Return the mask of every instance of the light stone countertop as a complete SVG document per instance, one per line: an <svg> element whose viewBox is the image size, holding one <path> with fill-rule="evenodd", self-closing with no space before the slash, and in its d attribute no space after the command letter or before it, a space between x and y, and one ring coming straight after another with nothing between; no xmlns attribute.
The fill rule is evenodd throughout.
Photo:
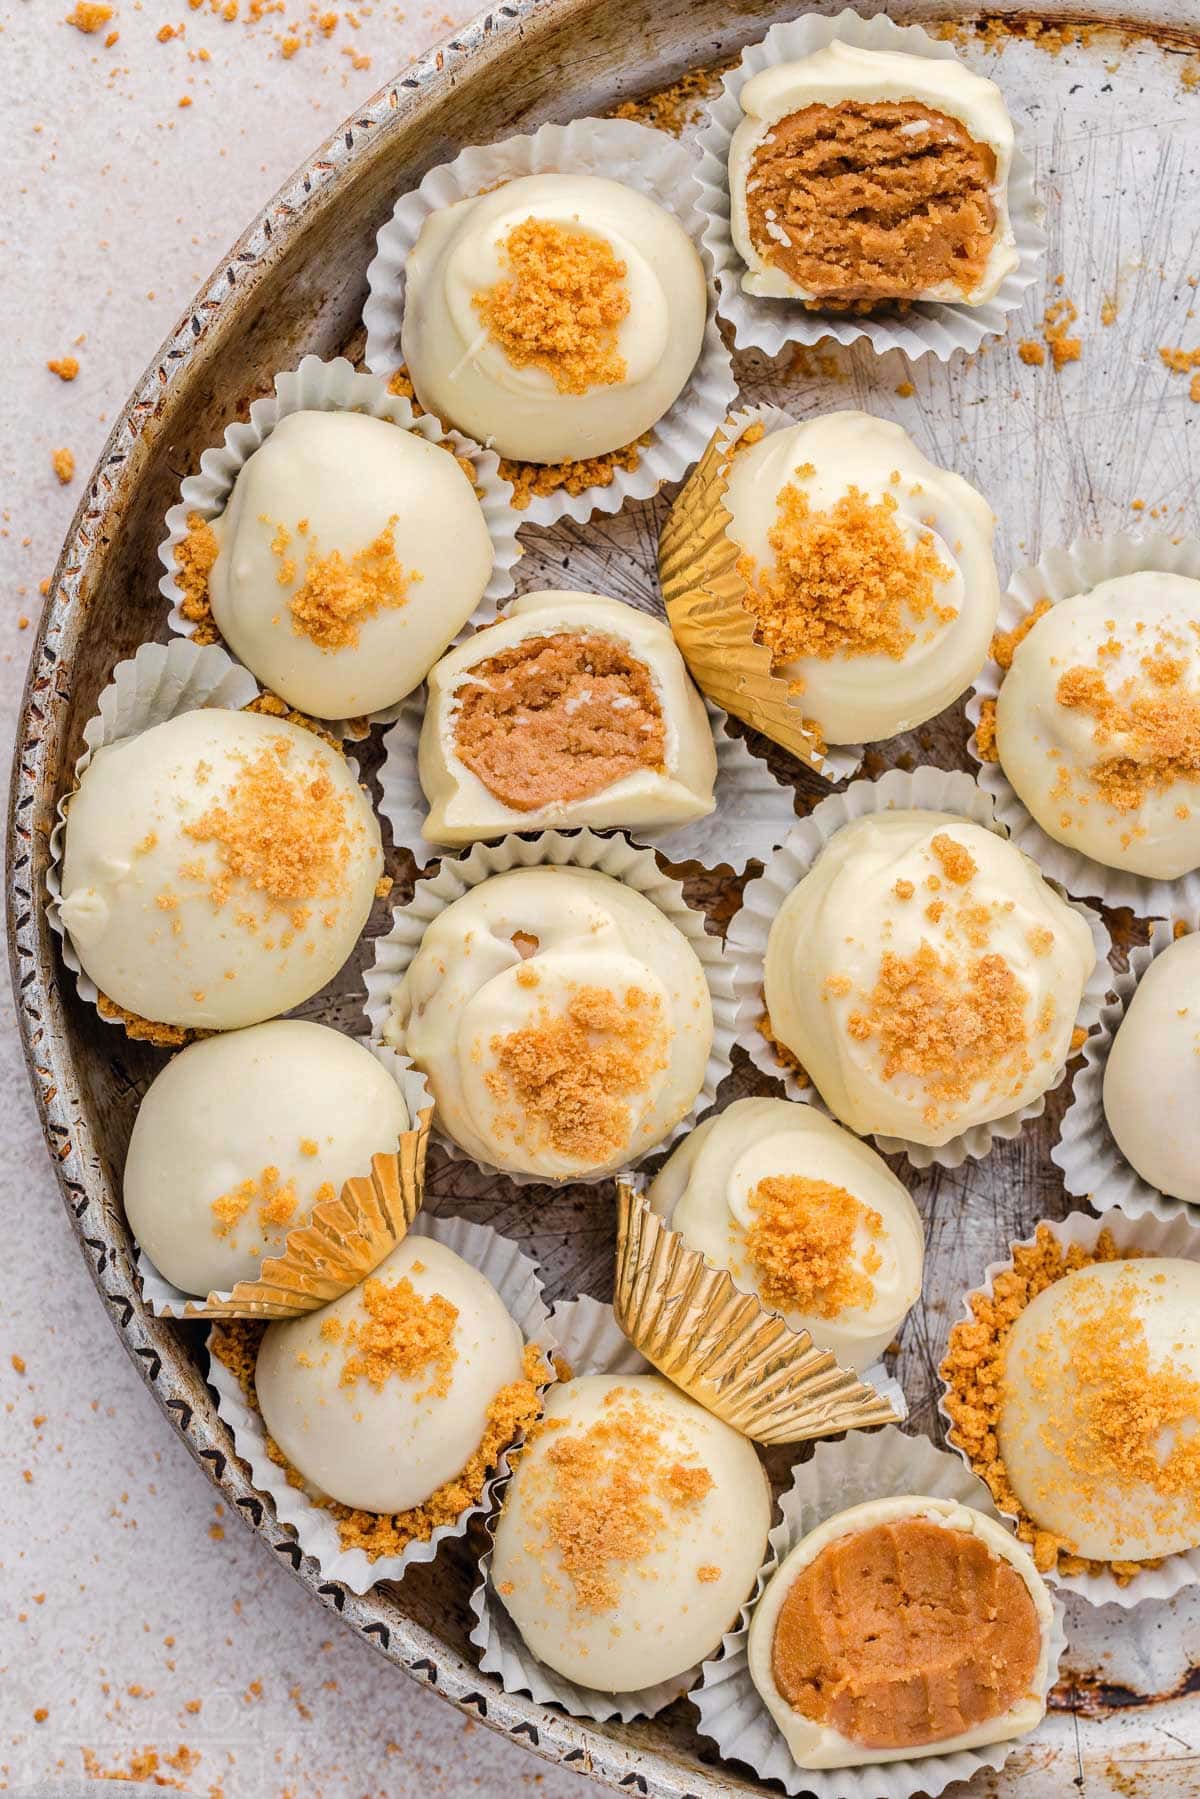
<svg viewBox="0 0 1200 1799"><path fill-rule="evenodd" d="M205 1477L159 1415L105 1319L64 1213L34 1113L5 984L0 1027L0 1096L6 1143L0 1186L0 1403L0 1789L76 1779L87 1772L130 1770L148 1749L159 1756L158 1775L191 1792L235 1799L364 1799L364 1795L582 1795L586 1786L467 1720L404 1676L316 1604L237 1519L224 1518ZM114 0L114 18L91 37L62 22L73 0L8 0L0 9L0 117L5 121L4 202L0 217L0 322L7 373L0 423L0 692L7 741L18 709L30 635L18 618L34 619L76 501L126 394L223 252L286 176L350 111L419 50L476 11L475 0L439 0L436 7L358 6L354 31L339 0L299 0L252 23L178 0ZM50 457L61 446L74 451L76 477L60 487ZM79 357L79 378L64 385L44 365L69 353ZM342 15L328 37L302 21L327 10ZM284 58L282 40L299 17L299 48Z"/></svg>

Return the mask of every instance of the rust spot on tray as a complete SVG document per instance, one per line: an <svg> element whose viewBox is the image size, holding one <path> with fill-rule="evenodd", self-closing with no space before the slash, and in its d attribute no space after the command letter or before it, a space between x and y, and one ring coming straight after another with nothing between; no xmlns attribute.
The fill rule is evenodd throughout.
<svg viewBox="0 0 1200 1799"><path fill-rule="evenodd" d="M1062 1681L1051 1690L1048 1701L1050 1708L1090 1717L1099 1717L1116 1710L1142 1708L1189 1697L1200 1692L1200 1667L1194 1666L1189 1668L1174 1686L1160 1693L1140 1693L1119 1683L1106 1681L1098 1674L1080 1674Z"/></svg>

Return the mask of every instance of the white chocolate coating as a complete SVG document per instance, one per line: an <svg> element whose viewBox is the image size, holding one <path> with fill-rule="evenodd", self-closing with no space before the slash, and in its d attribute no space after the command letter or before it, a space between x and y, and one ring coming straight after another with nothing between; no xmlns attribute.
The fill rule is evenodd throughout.
<svg viewBox="0 0 1200 1799"><path fill-rule="evenodd" d="M726 535L762 569L772 569L776 559L770 541L781 491L792 483L803 490L813 513L827 512L854 486L875 504L886 494L898 503L893 518L909 549L930 532L938 561L951 575L933 584L936 607L954 610L946 623L928 612L923 620L904 618L915 639L898 660L884 653L807 657L778 669L780 680L802 682L804 714L816 722L827 744L877 741L916 727L952 704L977 676L986 659L999 605L999 587L992 551L995 517L985 500L964 479L929 462L901 426L857 411L834 412L768 434L732 458L724 503L731 516ZM807 466L816 472L800 479L796 472Z"/></svg>
<svg viewBox="0 0 1200 1799"><path fill-rule="evenodd" d="M1113 1468L1105 1443L1093 1434L1087 1413L1104 1392L1091 1369L1080 1372L1070 1366L1073 1342L1081 1335L1085 1357L1109 1350L1095 1324L1106 1298L1142 1324L1151 1377L1162 1369L1200 1383L1200 1263L1170 1258L1141 1258L1087 1266L1067 1275L1037 1295L1014 1322L1008 1340L1003 1401L997 1428L1000 1455L1015 1494L1034 1523L1056 1534L1072 1553L1101 1560L1141 1561L1200 1546L1200 1493L1193 1472L1187 1489L1164 1496L1150 1483ZM1182 1428L1167 1424L1157 1433L1154 1448L1160 1468L1178 1445L1191 1441L1200 1424L1195 1416ZM1132 1369L1133 1392L1122 1395L1121 1410L1153 1402L1137 1369ZM1130 1433L1118 1424L1122 1459L1134 1449Z"/></svg>
<svg viewBox="0 0 1200 1799"><path fill-rule="evenodd" d="M765 998L773 1032L799 1060L832 1112L859 1134L876 1132L930 1145L944 1144L973 1125L1015 1113L1052 1085L1066 1061L1084 987L1096 961L1088 924L1044 882L1032 861L995 833L957 816L901 810L865 816L842 828L784 902L770 930L765 965ZM984 956L1000 955L1022 990L1021 1016L1027 1036L1024 1046L976 1073L964 1060L970 1091L933 1097L922 1074L901 1066L889 1075L878 1031L863 1038L850 1028L872 997L885 953L907 960L922 953L923 943L962 971ZM949 883L932 843L944 835L967 852L977 869L967 887ZM984 941L975 941L961 911L978 905L987 909ZM932 920L926 907L946 901L940 921ZM896 891L897 882L913 890L903 899Z"/></svg>
<svg viewBox="0 0 1200 1799"><path fill-rule="evenodd" d="M1098 731L1097 720L1084 708L1058 703L1060 678L1077 666L1101 673L1109 695L1117 696L1129 684L1130 695L1150 701L1159 693L1146 674L1144 659L1160 650L1184 671L1179 690L1200 701L1200 581L1173 574L1144 571L1104 581L1091 590L1052 605L1017 647L999 693L995 719L997 752L1005 774L1027 809L1050 837L1105 865L1159 880L1172 880L1200 868L1200 772L1147 788L1133 809L1117 809L1094 784L1097 765L1118 758L1145 765L1153 759L1153 743L1123 729Z"/></svg>
<svg viewBox="0 0 1200 1799"><path fill-rule="evenodd" d="M434 919L392 999L392 1015L383 1035L424 1071L434 1095L438 1127L473 1158L484 1163L557 1181L613 1170L653 1148L690 1109L702 1087L713 1034L711 1001L702 966L685 936L651 901L608 875L572 867L543 866L498 874L462 895ZM554 1142L541 1119L526 1119L498 1058L497 1049L514 1033L556 1026L580 993L596 989L614 997L624 1019L631 989L648 997L661 1032L649 1054L637 1058L643 1084L622 1099L616 1118L621 1138L601 1160ZM611 1041L612 1033L591 1031L591 1043ZM573 1091L572 1108L586 1101L586 1092Z"/></svg>
<svg viewBox="0 0 1200 1799"><path fill-rule="evenodd" d="M388 1515L420 1506L467 1467L486 1433L488 1409L502 1388L523 1378L522 1336L491 1284L464 1260L432 1239L410 1235L397 1246L372 1277L390 1285L405 1277L423 1299L438 1293L458 1309L453 1335L454 1360L445 1394L432 1393L429 1369L408 1379L391 1372L380 1386L361 1376L346 1386L340 1383L346 1359L342 1343L322 1337L322 1326L331 1318L361 1325L366 1319L361 1286L303 1318L271 1324L262 1338L255 1373L256 1392L266 1429L293 1465L316 1491L351 1507Z"/></svg>
<svg viewBox="0 0 1200 1799"><path fill-rule="evenodd" d="M1049 1654L1053 1611L1049 1595L1027 1551L999 1523L973 1508L951 1500L912 1495L871 1500L830 1517L802 1538L786 1556L765 1587L751 1620L747 1651L750 1676L799 1768L814 1769L864 1766L983 1746L1027 1733L1038 1724L1045 1713L1050 1677ZM797 1577L829 1544L877 1525L918 1518L947 1529L972 1533L1019 1573L1029 1592L1041 1630L1041 1652L1033 1689L1005 1713L957 1736L926 1745L890 1749L870 1748L847 1737L831 1725L807 1718L788 1703L776 1686L771 1663L779 1613Z"/></svg>
<svg viewBox="0 0 1200 1799"><path fill-rule="evenodd" d="M503 456L541 464L599 456L632 443L661 419L683 389L700 354L707 306L705 277L698 252L678 221L644 194L614 181L583 174L553 173L520 177L492 191L436 211L427 218L407 261L402 344L403 357L422 406ZM517 368L487 331L472 299L508 276L500 250L512 230L530 218L586 232L606 242L625 266L630 309L617 330L617 349L625 363L625 379L574 393L559 391L547 369L534 365Z"/></svg>
<svg viewBox="0 0 1200 1799"><path fill-rule="evenodd" d="M716 753L704 704L689 677L671 632L663 621L622 602L580 592L537 591L523 595L510 606L501 619L450 651L430 671L428 696L419 746L419 775L431 809L423 833L434 843L462 844L508 832L571 826L659 828L703 818L715 808ZM647 669L665 727L664 769L642 767L584 798L522 811L507 805L458 757L454 730L462 690L477 683L477 665L532 638L572 633L610 639Z"/></svg>
<svg viewBox="0 0 1200 1799"><path fill-rule="evenodd" d="M549 1668L587 1687L613 1693L637 1691L682 1676L715 1650L751 1589L765 1553L771 1506L767 1481L752 1444L658 1376L579 1376L549 1390L545 1413L563 1426L536 1434L519 1459L495 1533L491 1583L532 1653ZM547 1458L569 1432L584 1432L631 1403L638 1421L653 1430L667 1457L706 1469L713 1482L702 1498L683 1507L656 1498L660 1522L635 1560L604 1560L595 1571L615 1583L618 1603L598 1610L580 1602L544 1513L556 1490Z"/></svg>
<svg viewBox="0 0 1200 1799"><path fill-rule="evenodd" d="M1169 1196L1200 1204L1200 1009L1200 935L1191 932L1170 945L1146 969L1121 1020L1109 1052L1103 1079L1103 1103L1106 1120L1121 1152L1143 1180Z"/></svg>
<svg viewBox="0 0 1200 1799"><path fill-rule="evenodd" d="M875 1151L811 1107L786 1100L761 1097L741 1099L699 1124L674 1150L647 1192L652 1207L714 1266L726 1268L740 1290L761 1294L759 1271L746 1251L746 1232L754 1221L753 1197L763 1179L793 1176L841 1187L883 1219L877 1235L860 1228L855 1235L851 1259L859 1272L872 1249L880 1262L870 1273L873 1294L867 1304L844 1307L831 1317L788 1309L783 1315L794 1329L808 1331L818 1346L832 1352L842 1366L860 1372L874 1362L892 1340L920 1293L924 1250L923 1226L910 1195Z"/></svg>
<svg viewBox="0 0 1200 1799"><path fill-rule="evenodd" d="M346 961L366 921L383 864L378 823L345 758L313 734L276 717L211 709L190 712L97 751L68 806L62 867L62 921L86 973L113 1002L144 1018L167 1024L220 1030L253 1024L290 1009L320 989ZM248 769L278 744L287 744L285 771L293 783L327 779L344 818L338 845L343 858L335 880L323 890L278 903L240 874L228 875L228 900L217 905L212 888L223 870L219 843L186 834L226 802Z"/></svg>
<svg viewBox="0 0 1200 1799"><path fill-rule="evenodd" d="M279 1254L289 1230L303 1224L316 1198L339 1194L346 1179L370 1173L372 1155L394 1151L410 1120L399 1085L362 1043L326 1026L298 1020L279 1020L198 1041L183 1050L155 1077L138 1110L125 1163L124 1202L130 1229L159 1272L185 1292L201 1296L259 1276L264 1258ZM266 1169L277 1170L273 1186L293 1189L296 1209L286 1224L260 1220L259 1203ZM226 1228L212 1206L250 1180L257 1189L243 1215Z"/></svg>
<svg viewBox="0 0 1200 1799"><path fill-rule="evenodd" d="M966 293L954 283L941 284L912 298L976 306L994 297L1004 279L1019 263L1008 206L1008 184L1014 144L1013 128L1002 93L994 83L973 73L957 60L864 49L837 40L809 56L762 70L745 83L740 97L744 118L733 134L729 156L732 238L746 268L741 284L746 292L768 298L808 299L814 296L781 267L763 260L751 240L745 197L755 155L776 122L811 105L835 106L842 102L914 101L962 122L974 141L987 146L995 153L995 175L991 195L995 216L993 244L983 275L974 289Z"/></svg>
<svg viewBox="0 0 1200 1799"><path fill-rule="evenodd" d="M364 414L305 411L285 416L239 471L226 511L211 525L220 548L208 582L213 618L229 646L258 679L294 707L318 718L342 719L382 710L409 694L476 608L491 575L494 557L484 515L466 475L450 451L385 420ZM311 561L339 555L346 564L389 531L396 559L409 580L403 605L383 607L357 621L357 642L327 648L297 626L288 604L304 584ZM281 527L288 537L283 553L271 549Z"/></svg>

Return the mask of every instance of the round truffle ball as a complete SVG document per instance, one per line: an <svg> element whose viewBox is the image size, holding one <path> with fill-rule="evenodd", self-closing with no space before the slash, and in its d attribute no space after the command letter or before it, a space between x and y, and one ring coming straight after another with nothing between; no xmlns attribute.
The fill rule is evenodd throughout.
<svg viewBox="0 0 1200 1799"><path fill-rule="evenodd" d="M1103 1080L1103 1104L1106 1120L1121 1153L1143 1179L1163 1193L1189 1202L1200 1202L1200 1111L1197 1078L1200 1062L1200 934L1182 936L1154 959L1143 975L1131 999L1111 1045Z"/></svg>
<svg viewBox="0 0 1200 1799"><path fill-rule="evenodd" d="M457 844L534 828L640 826L660 829L697 820L713 811L717 759L706 711L665 622L619 601L585 593L542 591L523 595L498 620L453 649L432 668L419 750L420 779L431 808L423 830L431 841Z"/></svg>
<svg viewBox="0 0 1200 1799"><path fill-rule="evenodd" d="M451 451L393 423L361 413L304 411L285 416L239 471L227 508L210 526L219 548L208 579L212 617L232 650L261 681L290 705L318 718L350 718L387 708L413 691L480 602L493 569L493 549L483 513L470 481Z"/></svg>
<svg viewBox="0 0 1200 1799"><path fill-rule="evenodd" d="M297 1020L279 1020L197 1041L171 1060L153 1081L138 1110L125 1163L124 1202L130 1229L158 1271L184 1292L201 1297L258 1277L264 1258L279 1255L289 1231L305 1222L315 1203L335 1198L347 1179L369 1174L373 1155L392 1152L411 1121L397 1082L363 1044L326 1026Z"/></svg>
<svg viewBox="0 0 1200 1799"><path fill-rule="evenodd" d="M426 1504L436 1492L461 1476L478 1452L504 1389L523 1380L522 1335L488 1280L456 1254L430 1238L409 1235L369 1278L328 1306L294 1320L272 1324L263 1335L255 1371L256 1393L266 1429L289 1461L316 1491L349 1507L382 1514L404 1513Z"/></svg>
<svg viewBox="0 0 1200 1799"><path fill-rule="evenodd" d="M771 652L773 673L801 694L803 711L826 744L846 744L890 738L941 713L969 687L986 660L1000 599L992 551L995 517L983 497L962 478L931 463L899 425L857 411L832 412L765 435L732 457L723 504L730 514L727 535L738 547L757 639Z"/></svg>
<svg viewBox="0 0 1200 1799"><path fill-rule="evenodd" d="M592 1376L571 1379L547 1394L545 1419L519 1458L495 1533L491 1582L527 1646L539 1661L572 1681L606 1693L631 1692L681 1678L716 1649L751 1589L765 1552L771 1510L767 1481L752 1444L658 1376Z"/></svg>
<svg viewBox="0 0 1200 1799"><path fill-rule="evenodd" d="M541 866L498 874L465 893L434 918L393 997L385 1037L426 1075L435 1099L438 1127L480 1163L558 1181L611 1171L654 1148L689 1111L701 1090L713 1038L712 1009L704 971L687 937L648 898L608 875L573 867Z"/></svg>
<svg viewBox="0 0 1200 1799"><path fill-rule="evenodd" d="M861 1372L888 1347L920 1293L924 1250L923 1227L911 1197L880 1157L868 1146L806 1104L768 1098L746 1098L699 1124L675 1149L648 1189L650 1203L710 1264L728 1269L735 1285L782 1314L793 1329L806 1331L844 1366Z"/></svg>
<svg viewBox="0 0 1200 1799"><path fill-rule="evenodd" d="M1036 1528L1052 1533L1071 1554L1101 1561L1137 1562L1200 1546L1200 1263L1168 1258L1142 1258L1084 1266L1044 1289L1016 1318L1008 1339L998 1437L1000 1455L1013 1492Z"/></svg>
<svg viewBox="0 0 1200 1799"><path fill-rule="evenodd" d="M1051 1601L1028 1553L1000 1524L971 1507L943 1498L904 1495L869 1501L829 1517L797 1542L768 1581L751 1620L747 1651L750 1676L798 1767L816 1769L862 1766L980 1747L1027 1733L1043 1718L1050 1679Z"/></svg>
<svg viewBox="0 0 1200 1799"><path fill-rule="evenodd" d="M732 239L746 266L741 285L750 294L768 298L854 305L888 298L976 306L993 298L1018 261L1006 192L1014 144L1013 128L1001 89L954 58L874 50L836 40L810 55L764 68L747 80L738 95L744 116L733 135L728 156Z"/></svg>
<svg viewBox="0 0 1200 1799"><path fill-rule="evenodd" d="M867 815L840 829L785 900L770 929L765 962L765 996L771 1031L797 1059L834 1115L860 1134L877 1132L936 1147L977 1125L1015 1113L1053 1086L1067 1060L1081 1000L1096 959L1092 934L1081 916L1045 882L1032 862L997 834L953 814L900 810Z"/></svg>
<svg viewBox="0 0 1200 1799"><path fill-rule="evenodd" d="M430 213L407 260L402 352L421 406L503 456L539 464L593 458L632 444L662 418L683 389L700 354L707 308L705 276L698 252L677 219L643 194L617 182L584 174L550 173L524 177Z"/></svg>
<svg viewBox="0 0 1200 1799"><path fill-rule="evenodd" d="M68 806L62 867L61 919L85 972L109 1001L144 1019L172 1026L222 1030L252 1024L290 1009L317 991L343 966L366 922L383 864L378 823L345 758L314 734L275 717L206 708L184 714L96 752Z"/></svg>
<svg viewBox="0 0 1200 1799"><path fill-rule="evenodd" d="M1029 812L1049 837L1107 866L1152 879L1173 880L1200 867L1200 581L1177 575L1144 571L1111 579L1032 615L1032 625L997 645L1000 667L1009 662L995 707L995 748L1005 775Z"/></svg>

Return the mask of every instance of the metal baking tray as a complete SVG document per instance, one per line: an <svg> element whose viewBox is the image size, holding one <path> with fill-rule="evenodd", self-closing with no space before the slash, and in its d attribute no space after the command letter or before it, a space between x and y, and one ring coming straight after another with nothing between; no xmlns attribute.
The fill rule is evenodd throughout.
<svg viewBox="0 0 1200 1799"><path fill-rule="evenodd" d="M137 1102L161 1060L79 1003L44 917L49 832L97 695L115 661L165 630L155 550L180 478L258 394L305 353L359 355L365 274L377 229L399 194L464 145L604 110L734 56L790 8L772 0L516 0L484 14L405 72L346 122L252 223L150 364L115 425L72 524L34 645L16 749L8 832L10 949L20 1029L50 1152L83 1255L121 1339L170 1421L230 1504L285 1567L407 1674L542 1756L637 1795L703 1796L764 1790L744 1768L719 1766L682 1700L652 1722L597 1727L502 1691L474 1666L466 1604L474 1570L470 1542L449 1544L433 1563L360 1599L319 1578L238 1465L203 1378L202 1330L155 1321L140 1305L118 1190L124 1151ZM1051 236L1047 275L1006 337L948 365L835 348L834 359L738 356L742 392L804 414L853 405L901 420L927 452L977 483L997 510L1002 573L1083 530L1196 528L1200 412L1159 360L1158 346L1200 342L1191 277L1200 273L1200 10L1193 0L992 10L988 23L954 5L891 0L894 20L941 23L961 37L972 65L1000 80L1035 163ZM1068 1671L1042 1728L971 1790L998 1795L1200 1794L1200 1594L1167 1604L1098 1612L1070 1600ZM936 1366L963 1292L1012 1239L1068 1208L1049 1150L1067 1096L1060 1088L1043 1118L981 1163L908 1176L928 1229L926 1292L905 1329L898 1370L910 1399L912 1428L938 1434ZM610 1292L613 1210L604 1191L514 1189L433 1155L430 1204L490 1221L540 1257L551 1295ZM667 495L588 525L528 531L522 587L568 583L656 606L655 545ZM1036 332L1044 303L1065 293L1078 306L1082 360L1059 371L1020 362L1017 341ZM882 764L968 766L961 707L887 747ZM303 1011L359 1032L364 943L355 962ZM688 887L719 929L737 905L737 883L693 869ZM742 1057L728 1097L764 1087ZM823 791L816 778L789 770L806 806ZM412 861L391 857L401 898L412 884ZM1115 323L1100 323L1104 298L1117 302Z"/></svg>

